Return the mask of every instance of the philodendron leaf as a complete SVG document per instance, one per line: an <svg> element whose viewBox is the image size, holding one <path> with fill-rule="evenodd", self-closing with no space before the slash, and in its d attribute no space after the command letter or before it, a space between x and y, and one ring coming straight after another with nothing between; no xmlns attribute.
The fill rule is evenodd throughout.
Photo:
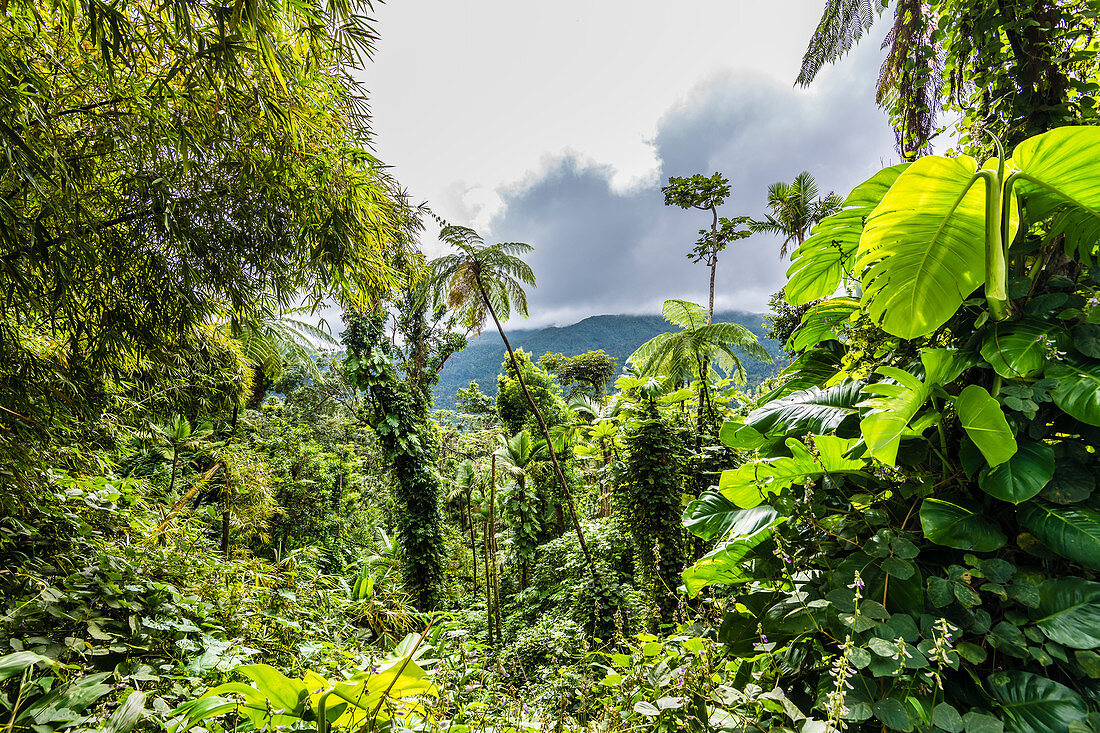
<svg viewBox="0 0 1100 733"><path fill-rule="evenodd" d="M689 595L694 596L703 588L713 584L732 584L749 580L742 566L743 561L749 552L771 536L775 528L787 519L768 506L757 506L743 511L729 527L725 538L716 548L683 571L682 577Z"/></svg>
<svg viewBox="0 0 1100 733"><path fill-rule="evenodd" d="M1052 399L1060 409L1074 418L1089 425L1100 426L1100 361L1073 356L1068 356L1062 361L1050 364L1045 372L1045 376L1057 379L1057 386L1051 392Z"/></svg>
<svg viewBox="0 0 1100 733"><path fill-rule="evenodd" d="M1053 506L1041 501L1034 500L1018 507L1017 515L1021 525L1052 551L1065 558L1075 561L1092 569L1100 571L1100 513L1085 508Z"/></svg>
<svg viewBox="0 0 1100 733"><path fill-rule="evenodd" d="M815 386L823 386L835 376L841 367L841 357L838 353L824 349L814 349L802 354L780 373L779 377L786 380L780 385L760 397L761 405L800 390Z"/></svg>
<svg viewBox="0 0 1100 733"><path fill-rule="evenodd" d="M881 170L852 190L837 213L825 218L814 227L810 236L792 253L792 264L787 273L789 279L784 291L788 302L794 305L803 305L833 294L837 289L845 273L850 272L866 219L874 210L897 178L910 164L902 163Z"/></svg>
<svg viewBox="0 0 1100 733"><path fill-rule="evenodd" d="M1007 461L995 466L983 468L978 475L979 486L987 493L999 499L1018 504L1037 495L1054 475L1055 463L1054 450L1046 444L1030 440L1023 440L1014 455Z"/></svg>
<svg viewBox="0 0 1100 733"><path fill-rule="evenodd" d="M961 423L971 439L981 452L990 466L996 466L1010 459L1017 452L1017 444L999 403L983 387L976 385L968 385L955 400L955 407Z"/></svg>
<svg viewBox="0 0 1100 733"><path fill-rule="evenodd" d="M928 155L916 161L901 174L868 219L860 241L855 272L862 273L863 303L872 318L891 334L908 339L930 334L954 315L964 300L985 281L986 249L986 187L976 174L978 162L967 156L952 158ZM1009 236L1015 235L1016 223L1013 216Z"/></svg>
<svg viewBox="0 0 1100 733"><path fill-rule="evenodd" d="M984 360L989 363L1001 377L1013 379L1030 377L1039 373L1047 362L1046 350L1048 340L1060 334L1061 328L1058 323L1034 318L995 324L990 326L982 342L980 353Z"/></svg>
<svg viewBox="0 0 1100 733"><path fill-rule="evenodd" d="M1012 670L993 673L988 679L988 692L999 704L1000 709L1011 722L1008 727L1015 733L1051 733L1068 730L1072 722L1086 720L1088 710L1082 698L1071 689L1047 678L1028 672Z"/></svg>
<svg viewBox="0 0 1100 733"><path fill-rule="evenodd" d="M786 444L792 455L754 461L722 472L719 482L719 489L722 495L740 507L748 509L761 504L767 496L780 492L794 483L817 478L827 474L844 473L858 473L866 467L866 461L845 458L843 454L854 445L855 441L841 439L834 436L817 436L815 443L819 456L814 456L804 444L792 438L787 440Z"/></svg>
<svg viewBox="0 0 1100 733"><path fill-rule="evenodd" d="M719 438L724 445L736 450L754 450L764 445L768 440L755 429L740 422L726 421L720 429Z"/></svg>
<svg viewBox="0 0 1100 733"><path fill-rule="evenodd" d="M959 367L955 351L940 349L926 349L921 352L921 359L926 373L923 381L906 371L890 366L879 367L878 372L890 380L863 386L864 394L873 396L857 405L872 409L860 422L861 431L872 456L889 465L895 465L900 441L909 424L931 395L935 386L950 382L957 376Z"/></svg>
<svg viewBox="0 0 1100 733"><path fill-rule="evenodd" d="M1025 204L1029 219L1034 223L1047 218L1060 209L1073 225L1057 227L1066 237L1066 251L1089 250L1095 248L1095 234L1100 223L1100 162L1095 153L1100 144L1100 128L1089 126L1066 126L1029 138L1018 145L1013 152L1011 164L1019 170L1011 179L1016 193Z"/></svg>
<svg viewBox="0 0 1100 733"><path fill-rule="evenodd" d="M812 305L803 315L799 326L788 340L785 348L792 352L799 352L816 345L824 340L837 339L843 327L860 308L859 301L845 297L836 297Z"/></svg>
<svg viewBox="0 0 1100 733"><path fill-rule="evenodd" d="M781 436L813 434L820 435L833 431L848 417L856 413L855 405L860 401L863 381L847 379L829 388L812 387L795 392L767 403L749 413L745 418L745 424L762 433Z"/></svg>
<svg viewBox="0 0 1100 733"><path fill-rule="evenodd" d="M688 504L683 515L683 525L692 533L705 540L710 540L723 535L739 520L745 511L718 493L707 491Z"/></svg>
<svg viewBox="0 0 1100 733"><path fill-rule="evenodd" d="M992 552L1003 546L1006 541L1006 536L994 523L984 517L956 504L941 499L927 498L922 502L919 515L925 538L938 544L958 549L979 552Z"/></svg>
<svg viewBox="0 0 1100 733"><path fill-rule="evenodd" d="M1053 641L1075 649L1091 649L1100 646L1100 584L1075 577L1067 577L1043 581L1039 588L1039 604L1034 612L1035 618L1034 623Z"/></svg>

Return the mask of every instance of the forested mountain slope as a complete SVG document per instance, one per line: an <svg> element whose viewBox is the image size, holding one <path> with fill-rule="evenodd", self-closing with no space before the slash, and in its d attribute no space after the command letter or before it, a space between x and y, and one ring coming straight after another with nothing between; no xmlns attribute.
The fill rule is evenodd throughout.
<svg viewBox="0 0 1100 733"><path fill-rule="evenodd" d="M616 359L618 376L621 372L627 357L647 340L663 332L678 330L659 315L597 315L568 326L509 331L509 337L514 347L526 350L535 359L547 352L557 352L570 356L601 348ZM454 397L457 390L468 385L471 380L478 382L483 391L490 395L495 394L497 377L506 354L504 347L496 333L487 330L480 338L472 338L466 348L449 359L433 392L435 406L440 409L454 409ZM768 352L778 357L782 345L764 338L763 314L731 311L715 313L715 321L740 323L758 335ZM778 366L765 364L745 355L743 361L749 385L755 384L778 371Z"/></svg>

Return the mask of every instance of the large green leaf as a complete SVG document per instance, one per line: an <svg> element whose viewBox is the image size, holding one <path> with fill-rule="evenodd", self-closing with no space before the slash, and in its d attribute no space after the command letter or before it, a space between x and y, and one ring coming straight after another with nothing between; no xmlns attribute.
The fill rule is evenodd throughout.
<svg viewBox="0 0 1100 733"><path fill-rule="evenodd" d="M1071 355L1061 361L1051 363L1045 371L1045 376L1057 379L1058 384L1051 394L1053 400L1060 409L1076 419L1089 425L1100 426L1100 361Z"/></svg>
<svg viewBox="0 0 1100 733"><path fill-rule="evenodd" d="M300 715L304 710L304 705L309 696L305 684L300 680L288 678L270 665L262 664L249 664L236 667L236 671L243 674L254 682L259 693L271 700L272 705L276 708L284 710L288 715Z"/></svg>
<svg viewBox="0 0 1100 733"><path fill-rule="evenodd" d="M741 422L725 421L720 429L719 438L724 445L736 450L754 450L764 445L768 441L763 435L753 428L745 425Z"/></svg>
<svg viewBox="0 0 1100 733"><path fill-rule="evenodd" d="M1048 218L1059 209L1062 213L1057 232L1065 235L1067 252L1077 251L1088 258L1094 253L1097 241L1095 236L1100 225L1100 158L1095 154L1100 145L1100 128L1092 126L1066 126L1025 140L1015 148L1011 163L1019 171L1009 178L1022 202L1030 221L1035 222Z"/></svg>
<svg viewBox="0 0 1100 733"><path fill-rule="evenodd" d="M168 713L168 722L165 727L168 733L184 733L200 722L235 710L238 706L238 702L217 696L207 696L184 703Z"/></svg>
<svg viewBox="0 0 1100 733"><path fill-rule="evenodd" d="M0 682L16 674L20 674L29 667L40 663L48 666L57 667L57 662L51 658L28 651L20 651L0 657Z"/></svg>
<svg viewBox="0 0 1100 733"><path fill-rule="evenodd" d="M964 429L992 467L1009 460L1016 452L1017 444L999 403L983 387L976 385L968 385L955 400L955 408Z"/></svg>
<svg viewBox="0 0 1100 733"><path fill-rule="evenodd" d="M784 291L788 302L794 305L801 305L832 295L837 289L845 273L852 270L852 265L866 219L877 206L898 176L910 164L902 163L881 170L852 190L837 213L825 218L814 227L810 236L792 253L792 264L787 273L789 279Z"/></svg>
<svg viewBox="0 0 1100 733"><path fill-rule="evenodd" d="M145 712L145 693L133 690L126 698L122 705L117 708L102 728L103 733L127 733L132 730Z"/></svg>
<svg viewBox="0 0 1100 733"><path fill-rule="evenodd" d="M954 503L934 498L926 498L922 503L919 515L925 538L934 543L958 549L979 552L992 552L1003 546L1006 541L1006 536L995 524L986 518Z"/></svg>
<svg viewBox="0 0 1100 733"><path fill-rule="evenodd" d="M900 441L910 422L931 395L934 387L951 381L958 373L956 352L942 349L924 349L920 355L925 372L924 382L904 370L889 366L879 367L878 372L890 380L864 386L863 394L876 395L862 402L858 406L872 409L860 422L861 431L872 456L890 465L895 465Z"/></svg>
<svg viewBox="0 0 1100 733"><path fill-rule="evenodd" d="M1090 509L1052 506L1044 502L1034 500L1020 506L1017 513L1020 523L1048 548L1063 557L1077 562L1094 570L1100 571L1100 514Z"/></svg>
<svg viewBox="0 0 1100 733"><path fill-rule="evenodd" d="M803 353L779 374L780 378L786 380L779 386L759 398L762 404L810 387L825 385L841 369L841 354L825 349L815 349Z"/></svg>
<svg viewBox="0 0 1100 733"><path fill-rule="evenodd" d="M1010 722L1008 728L1014 733L1062 733L1068 730L1071 722L1084 720L1089 715L1085 704L1079 695L1067 687L1044 677L1029 672L1012 670L993 673L988 679L988 690Z"/></svg>
<svg viewBox="0 0 1100 733"><path fill-rule="evenodd" d="M723 535L744 516L745 511L718 493L707 491L688 504L683 515L683 525L695 535L705 540L710 540Z"/></svg>
<svg viewBox="0 0 1100 733"><path fill-rule="evenodd" d="M851 298L840 297L829 299L813 305L803 315L798 329L792 333L785 347L790 352L800 352L825 340L838 339L843 327L860 308L859 302Z"/></svg>
<svg viewBox="0 0 1100 733"><path fill-rule="evenodd" d="M737 468L724 471L720 476L719 489L724 496L742 508L752 508L762 503L766 496L780 492L794 483L817 478L828 474L859 473L867 466L865 461L845 458L844 454L851 448L855 441L841 439L834 436L818 436L814 441L819 455L814 456L804 444L792 438L785 442L793 455L766 459L747 463Z"/></svg>
<svg viewBox="0 0 1100 733"><path fill-rule="evenodd" d="M1041 370L1047 361L1046 352L1046 342L1050 334L1061 329L1057 323L1034 318L1028 318L1022 320L994 324L990 326L981 346L981 355L994 369L1001 376L1007 378L1021 378L1033 376Z"/></svg>
<svg viewBox="0 0 1100 733"><path fill-rule="evenodd" d="M1053 448L1043 443L1026 439L1021 441L1015 454L1007 461L996 466L983 468L978 477L979 486L987 493L999 499L1018 504L1031 498L1038 494L1054 475L1055 461Z"/></svg>
<svg viewBox="0 0 1100 733"><path fill-rule="evenodd" d="M769 506L759 506L744 511L729 528L725 540L716 548L683 571L682 576L688 594L694 596L703 588L713 584L729 584L743 582L749 579L742 569L743 561L750 551L770 537L775 528L786 519Z"/></svg>
<svg viewBox="0 0 1100 733"><path fill-rule="evenodd" d="M813 387L795 392L767 403L749 413L744 422L761 433L772 435L786 435L823 434L835 430L844 419L856 413L855 405L860 401L863 382L856 380L846 379L838 384L827 388Z"/></svg>
<svg viewBox="0 0 1100 733"><path fill-rule="evenodd" d="M1066 577L1043 581L1039 588L1039 604L1035 611L1036 618L1034 622L1052 641L1077 649L1090 649L1100 646L1100 584L1075 577Z"/></svg>
<svg viewBox="0 0 1100 733"><path fill-rule="evenodd" d="M859 244L856 272L862 272L863 302L871 317L882 324L885 331L905 339L929 334L953 316L963 301L986 280L986 188L977 175L978 163L968 156L949 158L925 156L904 170L868 219ZM1015 234L1015 217L1009 234Z"/></svg>

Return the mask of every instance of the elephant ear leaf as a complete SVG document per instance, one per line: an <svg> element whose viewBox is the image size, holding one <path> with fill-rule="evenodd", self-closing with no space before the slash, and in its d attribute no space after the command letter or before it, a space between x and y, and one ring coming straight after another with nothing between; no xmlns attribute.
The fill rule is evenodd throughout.
<svg viewBox="0 0 1100 733"><path fill-rule="evenodd" d="M1048 638L1062 645L1077 649L1091 649L1100 646L1100 584L1075 577L1067 577L1044 581L1039 588L1039 603L1035 611L1036 618L1034 622Z"/></svg>
<svg viewBox="0 0 1100 733"><path fill-rule="evenodd" d="M911 164L903 163L883 169L853 189L838 212L824 219L813 228L811 235L792 254L792 265L787 272L789 280L784 290L788 302L794 305L803 305L831 295L836 291L846 271L850 273L866 219L876 207L897 178Z"/></svg>
<svg viewBox="0 0 1100 733"><path fill-rule="evenodd" d="M746 415L745 424L764 434L785 436L811 433L819 435L833 431L848 417L856 414L855 406L860 400L863 381L847 379L838 384L827 388L813 387L795 392L779 399L767 403Z"/></svg>
<svg viewBox="0 0 1100 733"><path fill-rule="evenodd" d="M929 541L952 548L980 552L992 552L1003 546L1007 540L1005 535L994 523L982 516L954 503L930 497L922 502L919 515L924 535Z"/></svg>
<svg viewBox="0 0 1100 733"><path fill-rule="evenodd" d="M961 423L968 435L981 452L990 466L996 466L1010 459L1017 452L1017 444L999 403L983 387L976 385L969 385L960 394L955 402L955 407Z"/></svg>
<svg viewBox="0 0 1100 733"><path fill-rule="evenodd" d="M1058 214L1053 234L1064 234L1067 254L1078 252L1087 262L1095 256L1097 237L1100 232L1100 161L1095 152L1100 146L1100 128L1089 126L1066 126L1025 140L1014 150L1012 163L1018 172L1009 178L1014 184L1014 190L1020 198L1030 221L1037 222Z"/></svg>
<svg viewBox="0 0 1100 733"><path fill-rule="evenodd" d="M1024 319L1024 320L995 324L990 327L983 340L980 352L984 360L990 364L1001 377L1013 379L1031 377L1038 373L1047 362L1046 352L1048 339L1061 329L1057 324L1037 319Z"/></svg>
<svg viewBox="0 0 1100 733"><path fill-rule="evenodd" d="M1072 560L1092 569L1100 571L1100 514L1090 509L1075 507L1058 507L1034 500L1020 506L1017 515L1021 525L1052 551L1064 558Z"/></svg>
<svg viewBox="0 0 1100 733"><path fill-rule="evenodd" d="M1016 733L1046 733L1070 730L1072 721L1085 721L1089 713L1083 700L1076 692L1057 682L1035 674L1018 670L996 672L988 678L988 690L1010 722L1009 728Z"/></svg>
<svg viewBox="0 0 1100 733"><path fill-rule="evenodd" d="M1051 393L1052 400L1061 410L1077 420L1093 426L1100 426L1100 361L1070 355L1063 360L1048 366L1044 375L1057 380L1057 386Z"/></svg>
<svg viewBox="0 0 1100 733"><path fill-rule="evenodd" d="M1054 475L1055 465L1054 451L1049 445L1031 440L1023 440L1014 454L1006 461L994 466L983 468L978 477L979 486L985 492L999 499L1018 504L1035 496L1048 484Z"/></svg>
<svg viewBox="0 0 1100 733"><path fill-rule="evenodd" d="M683 525L692 533L705 540L710 540L723 535L749 510L743 510L719 493L707 491L688 504L683 515Z"/></svg>
<svg viewBox="0 0 1100 733"><path fill-rule="evenodd" d="M964 155L953 159L929 155L913 163L898 178L868 219L860 241L855 271L862 273L863 303L872 318L889 333L906 339L927 335L947 321L967 297L986 280L986 189L979 179L977 161ZM1015 219L1009 233L1015 234Z"/></svg>
<svg viewBox="0 0 1100 733"><path fill-rule="evenodd" d="M810 307L802 317L799 328L789 337L785 348L792 352L800 352L825 340L838 339L843 324L851 319L852 315L859 310L859 302L851 298L841 297L825 300Z"/></svg>
<svg viewBox="0 0 1100 733"><path fill-rule="evenodd" d="M694 596L703 588L714 583L730 584L746 581L750 579L745 573L743 561L749 553L772 535L776 527L786 521L786 517L780 515L771 507L762 505L739 512L726 530L725 536L716 548L683 571L682 576L689 595Z"/></svg>

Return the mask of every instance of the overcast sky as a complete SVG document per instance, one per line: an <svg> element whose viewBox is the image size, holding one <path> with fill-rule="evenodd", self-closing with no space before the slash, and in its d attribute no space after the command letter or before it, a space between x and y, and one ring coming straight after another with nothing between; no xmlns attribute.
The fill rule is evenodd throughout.
<svg viewBox="0 0 1100 733"><path fill-rule="evenodd" d="M425 200L448 221L477 228L488 241L526 241L536 248L529 258L539 284L530 294L531 317L523 326L564 325L594 314L656 312L666 297L706 301L707 270L684 256L708 221L705 213L664 207L660 187L670 175L721 172L732 181L733 195L719 214L763 216L767 185L809 169L824 190L843 194L883 165L894 162L893 137L884 114L874 106L874 84L881 61L879 27L853 54L823 73L809 91L792 87L806 42L819 17L822 0L751 3L741 0L685 0L679 3L609 0L538 3L527 0L395 0L375 8L381 37L374 62L361 75L371 98L377 151L416 202ZM769 296L784 282L776 237L757 235L729 246L718 266L717 307L764 311ZM423 245L432 257L442 252L430 229Z"/></svg>

